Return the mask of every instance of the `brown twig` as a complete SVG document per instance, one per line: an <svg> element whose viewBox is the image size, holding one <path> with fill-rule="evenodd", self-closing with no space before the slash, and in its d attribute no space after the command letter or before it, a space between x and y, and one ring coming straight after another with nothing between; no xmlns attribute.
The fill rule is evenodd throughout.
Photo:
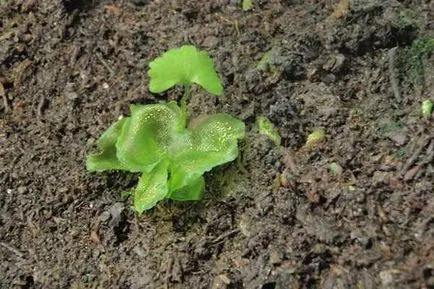
<svg viewBox="0 0 434 289"><path fill-rule="evenodd" d="M426 156L420 163L421 166L427 164L431 163L433 161L434 157L434 140L431 140L431 141L426 151Z"/></svg>
<svg viewBox="0 0 434 289"><path fill-rule="evenodd" d="M421 153L422 151L427 145L431 140L432 137L426 137L421 141L421 145L418 147L417 148L412 155L405 163L402 169L401 168L400 176L404 176L411 166L414 164Z"/></svg>
<svg viewBox="0 0 434 289"><path fill-rule="evenodd" d="M20 251L13 247L3 242L0 242L0 245L7 249L18 256L19 258L23 258L24 254L20 252Z"/></svg>
<svg viewBox="0 0 434 289"><path fill-rule="evenodd" d="M390 78L390 81L395 98L397 102L397 103L401 103L402 99L402 97L399 88L399 84L397 74L395 69L395 65L396 53L398 47L393 47L395 48L390 49L388 53L388 59L389 57L388 66Z"/></svg>
<svg viewBox="0 0 434 289"><path fill-rule="evenodd" d="M105 60L100 53L96 53L96 55L98 59L102 64L109 72L111 76L114 76L115 74L114 70L111 68Z"/></svg>
<svg viewBox="0 0 434 289"><path fill-rule="evenodd" d="M0 81L0 95L2 96L3 100L3 101L5 112L9 112L10 110L6 94L4 88L3 84Z"/></svg>
<svg viewBox="0 0 434 289"><path fill-rule="evenodd" d="M235 229L230 231L229 231L223 234L222 234L216 238L211 241L212 244L217 244L223 241L223 240L236 234L240 231L239 229Z"/></svg>
<svg viewBox="0 0 434 289"><path fill-rule="evenodd" d="M46 103L46 100L44 96L42 95L38 103L37 108L37 114L38 118L41 118L43 113L44 107Z"/></svg>

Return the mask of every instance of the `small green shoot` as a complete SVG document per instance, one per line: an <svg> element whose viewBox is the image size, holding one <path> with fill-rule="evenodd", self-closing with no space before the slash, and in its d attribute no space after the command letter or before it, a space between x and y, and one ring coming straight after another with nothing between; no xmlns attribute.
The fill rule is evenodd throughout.
<svg viewBox="0 0 434 289"><path fill-rule="evenodd" d="M253 7L253 1L251 0L243 0L242 5L243 12L244 11L248 11L252 9Z"/></svg>
<svg viewBox="0 0 434 289"><path fill-rule="evenodd" d="M259 70L266 71L270 64L272 56L272 50L270 50L265 53L259 61L256 67Z"/></svg>
<svg viewBox="0 0 434 289"><path fill-rule="evenodd" d="M433 102L429 99L427 99L423 101L422 106L422 114L424 119L429 119L431 117L433 110Z"/></svg>
<svg viewBox="0 0 434 289"><path fill-rule="evenodd" d="M267 136L278 146L280 146L281 142L281 137L276 129L269 119L263 116L261 116L257 118L257 123L259 131L259 133Z"/></svg>
<svg viewBox="0 0 434 289"><path fill-rule="evenodd" d="M185 93L180 106L174 101L162 104L136 105L130 105L131 116L120 118L105 131L97 141L99 152L88 156L86 166L89 171L121 170L141 173L137 187L131 193L134 200L134 206L139 214L153 207L160 201L167 198L181 201L201 199L205 184L203 174L209 171L214 167L235 160L238 155L238 141L244 137L245 126L243 122L223 113L212 115L202 119L193 126L187 127L186 102ZM184 85L186 92L193 83L197 83L213 94L219 95L223 92L221 82L216 72L212 61L205 52L198 51L194 46L184 46L178 49L171 50L151 63L148 74L151 78L150 87L151 92L161 92L178 84Z"/></svg>
<svg viewBox="0 0 434 289"><path fill-rule="evenodd" d="M279 64L279 61L281 57L279 49L275 47L274 47L268 51L263 55L259 61L256 66L257 69L263 71L272 71L276 70L276 65Z"/></svg>
<svg viewBox="0 0 434 289"><path fill-rule="evenodd" d="M329 164L329 169L334 176L338 176L342 174L343 170L343 169L337 162L333 162Z"/></svg>
<svg viewBox="0 0 434 289"><path fill-rule="evenodd" d="M308 146L314 146L319 143L325 140L325 130L322 128L317 128L319 129L315 129L312 133L309 134L305 145Z"/></svg>

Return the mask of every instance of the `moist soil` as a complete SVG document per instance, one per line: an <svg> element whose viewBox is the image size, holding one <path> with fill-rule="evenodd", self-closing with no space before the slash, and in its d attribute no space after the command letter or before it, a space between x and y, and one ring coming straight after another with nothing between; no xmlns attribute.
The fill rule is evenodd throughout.
<svg viewBox="0 0 434 289"><path fill-rule="evenodd" d="M0 288L210 288L214 289L361 288L434 288L434 123L431 117L422 117L421 104L424 99L434 100L434 59L433 55L434 5L432 1L355 0L351 1L254 0L252 11L243 11L240 1L161 1L7 0L0 3ZM95 151L95 141L108 126L121 115L127 115L129 104L162 102L181 97L182 91L178 88L159 95L149 93L147 71L149 62L169 49L191 43L208 52L214 60L226 88L219 99L195 87L189 107L191 117L225 111L243 120L247 127L247 136L240 144L240 156L237 161L215 169L206 175L206 192L203 200L196 202L165 202L139 216L133 211L131 199L120 194L136 185L138 175L117 172L90 173L85 170L85 155ZM280 147L258 131L255 119L265 115L274 125L283 139ZM307 143L308 135L318 129L324 129L325 139Z"/></svg>

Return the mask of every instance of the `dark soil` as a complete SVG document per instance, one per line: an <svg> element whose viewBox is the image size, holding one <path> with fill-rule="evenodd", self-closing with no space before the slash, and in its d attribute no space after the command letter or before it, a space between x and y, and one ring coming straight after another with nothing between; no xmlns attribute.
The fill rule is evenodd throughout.
<svg viewBox="0 0 434 289"><path fill-rule="evenodd" d="M318 288L434 288L434 122L421 117L421 104L424 99L434 99L434 58L431 47L419 39L433 39L434 1L352 0L348 12L343 1L256 0L252 11L242 11L239 1L163 1L7 0L0 3L0 288L168 288L257 289ZM131 199L122 199L121 192L134 186L138 176L119 173L87 173L84 165L86 153L93 151L95 139L121 114L127 114L130 103L153 103L179 97L180 89L161 95L148 93L147 65L152 59L169 49L191 42L212 55L225 84L225 94L218 99L196 89L190 104L192 116L217 112L228 112L244 120L248 128L247 137L242 143L240 161L218 168L207 175L206 198L198 203L162 202L154 209L138 217L131 208ZM281 148L257 131L254 119L263 114L275 124L283 139ZM311 146L305 146L307 136L316 128L325 128L326 140Z"/></svg>

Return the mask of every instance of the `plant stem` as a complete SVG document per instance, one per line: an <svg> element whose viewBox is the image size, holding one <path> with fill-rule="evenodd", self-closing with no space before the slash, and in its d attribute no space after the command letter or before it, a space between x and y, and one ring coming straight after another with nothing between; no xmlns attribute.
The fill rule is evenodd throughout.
<svg viewBox="0 0 434 289"><path fill-rule="evenodd" d="M185 123L184 122L184 127L186 126L187 120L187 101L189 97L190 91L190 85L184 85L184 93L181 99L181 110L183 118Z"/></svg>

